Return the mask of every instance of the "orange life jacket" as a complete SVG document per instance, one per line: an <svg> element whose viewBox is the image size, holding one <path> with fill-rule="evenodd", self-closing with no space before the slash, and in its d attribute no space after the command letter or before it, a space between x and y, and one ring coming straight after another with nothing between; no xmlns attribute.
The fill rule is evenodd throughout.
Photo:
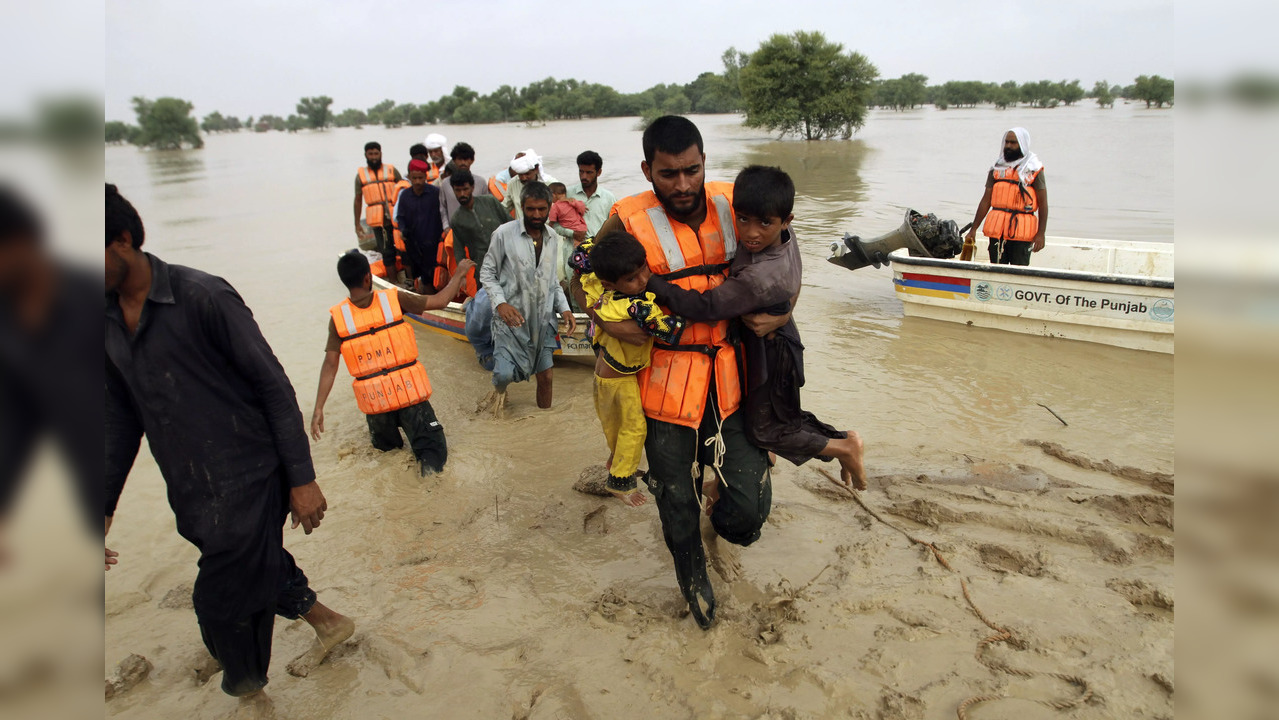
<svg viewBox="0 0 1279 720"><path fill-rule="evenodd" d="M503 202L508 189L508 183L503 183L497 180L496 176L491 176L488 182L489 192L499 203ZM509 212L512 219L517 217L516 211L513 207Z"/></svg>
<svg viewBox="0 0 1279 720"><path fill-rule="evenodd" d="M453 231L451 227L444 235L442 240L437 247L436 266L433 281L436 288L442 288L457 269L457 263L454 252L454 240ZM474 297L477 291L476 268L471 268L459 291L459 297ZM469 249L464 254L469 258Z"/></svg>
<svg viewBox="0 0 1279 720"><path fill-rule="evenodd" d="M990 238L1019 241L1033 241L1038 231L1038 197L1033 185L1042 168L1029 178L1024 187L1019 182L1018 172L1014 167L1001 170L992 170L993 182L990 210L983 225L983 234Z"/></svg>
<svg viewBox="0 0 1279 720"><path fill-rule="evenodd" d="M349 373L354 376L353 387L359 409L366 414L378 414L401 409L429 399L431 395L431 385L425 370L417 359L417 348L413 328L403 320L397 290L377 290L368 308L360 308L347 299L332 307L330 311L341 342L341 352Z"/></svg>
<svg viewBox="0 0 1279 720"><path fill-rule="evenodd" d="M733 211L731 183L705 182L707 214L699 235L686 225L669 219L655 193L648 191L619 200L613 208L629 232L644 245L650 270L682 288L703 292L722 284L726 278L728 264L737 250ZM739 409L741 394L736 353L728 340L727 320L711 323L690 321L675 347L654 343L649 366L638 373L643 408L647 417L696 429L704 414L713 366L720 417L725 417Z"/></svg>
<svg viewBox="0 0 1279 720"><path fill-rule="evenodd" d="M411 184L408 180L402 179L395 185L391 206L392 204L392 212L391 216L393 229L393 238L394 246L400 254L407 252L405 243L401 232L399 228L398 221L394 212L394 206L398 201L399 196L402 190L411 188ZM400 261L400 255L397 253L397 263L402 269L403 265Z"/></svg>
<svg viewBox="0 0 1279 720"><path fill-rule="evenodd" d="M383 227L384 218L393 220L394 216L393 207L398 194L394 167L384 163L378 172L373 172L366 166L359 168L358 175L362 186L363 200L366 205L366 221L370 227Z"/></svg>
<svg viewBox="0 0 1279 720"><path fill-rule="evenodd" d="M489 178L488 187L491 194L501 203L504 199L508 184L498 181L496 175Z"/></svg>

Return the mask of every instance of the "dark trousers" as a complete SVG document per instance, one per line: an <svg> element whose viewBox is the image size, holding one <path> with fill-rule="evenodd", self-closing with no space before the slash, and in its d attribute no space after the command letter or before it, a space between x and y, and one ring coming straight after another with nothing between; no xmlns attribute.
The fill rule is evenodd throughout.
<svg viewBox="0 0 1279 720"><path fill-rule="evenodd" d="M283 569L280 591L274 608L266 608L247 616L230 620L214 620L197 616L203 641L210 654L223 666L221 688L228 694L237 697L250 694L264 687L268 683L267 672L270 660L274 616L279 615L288 619L296 619L309 612L316 601L316 595L310 588L306 576L297 566L291 554L281 548Z"/></svg>
<svg viewBox="0 0 1279 720"><path fill-rule="evenodd" d="M713 390L707 397L707 408L699 428L695 429L648 418L645 448L649 463L648 484L657 504L665 541L674 561L678 585L686 600L694 607L698 597L713 606L714 598L706 569L705 555L700 533L701 476L692 476L695 461L708 479L713 475L714 448L703 444L716 433L716 402ZM712 511L711 522L720 538L745 547L758 539L771 507L771 481L766 453L749 443L744 430L741 412L736 412L723 420L721 433L726 448L721 468L727 486L719 485L720 496Z"/></svg>
<svg viewBox="0 0 1279 720"><path fill-rule="evenodd" d="M1010 240L1002 241L1002 256L1000 250L1001 241L992 237L989 241L988 250L991 264L1004 264L1028 266L1031 258L1033 243L1028 241L1018 241Z"/></svg>
<svg viewBox="0 0 1279 720"><path fill-rule="evenodd" d="M447 458L447 447L443 429L428 400L394 411L366 416L373 446L378 450L387 451L403 448L404 442L399 430L403 428L416 459L437 472L443 469Z"/></svg>
<svg viewBox="0 0 1279 720"><path fill-rule="evenodd" d="M396 268L397 250L394 243L394 229L388 225L384 227L372 227L377 251L381 254L386 271L388 280L395 284L398 276ZM403 259L406 263L410 259L406 254Z"/></svg>

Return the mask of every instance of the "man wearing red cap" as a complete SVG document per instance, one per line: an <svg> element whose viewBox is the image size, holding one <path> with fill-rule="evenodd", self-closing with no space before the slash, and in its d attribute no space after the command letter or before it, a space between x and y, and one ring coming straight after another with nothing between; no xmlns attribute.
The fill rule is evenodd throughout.
<svg viewBox="0 0 1279 720"><path fill-rule="evenodd" d="M438 289L434 284L437 250L443 234L443 226L439 208L439 190L428 182L429 164L415 158L409 163L408 179L411 186L402 190L395 204L396 221L401 232L410 261L410 272L413 278L415 288L430 293Z"/></svg>

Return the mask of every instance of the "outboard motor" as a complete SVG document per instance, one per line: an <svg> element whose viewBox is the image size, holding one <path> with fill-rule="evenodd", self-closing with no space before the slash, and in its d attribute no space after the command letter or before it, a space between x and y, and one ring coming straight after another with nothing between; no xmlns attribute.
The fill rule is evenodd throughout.
<svg viewBox="0 0 1279 720"><path fill-rule="evenodd" d="M902 225L895 230L868 241L861 240L859 236L846 234L841 242L832 242L829 262L854 270L870 265L877 268L888 262L888 255L893 251L904 248L908 249L911 256L947 259L953 257L961 251L963 245L962 234L967 228L960 229L955 221L938 219L933 213L927 215L908 209Z"/></svg>

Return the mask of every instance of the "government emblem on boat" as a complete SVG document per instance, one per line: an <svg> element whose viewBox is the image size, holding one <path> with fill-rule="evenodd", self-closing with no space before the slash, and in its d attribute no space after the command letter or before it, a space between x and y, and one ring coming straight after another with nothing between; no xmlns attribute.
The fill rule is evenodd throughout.
<svg viewBox="0 0 1279 720"><path fill-rule="evenodd" d="M973 288L973 294L978 300L983 302L988 301L991 297L991 285L985 281L979 281Z"/></svg>
<svg viewBox="0 0 1279 720"><path fill-rule="evenodd" d="M999 300L1007 302L1013 299L1013 291L1011 287L1006 285L1000 285L996 291L996 295Z"/></svg>

